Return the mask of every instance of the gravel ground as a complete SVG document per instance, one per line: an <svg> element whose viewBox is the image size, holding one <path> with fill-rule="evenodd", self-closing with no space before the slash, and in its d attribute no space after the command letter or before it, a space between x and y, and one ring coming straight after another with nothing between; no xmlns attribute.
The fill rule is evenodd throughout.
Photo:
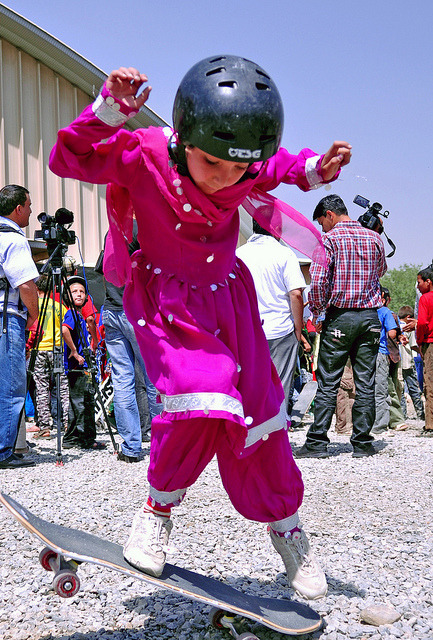
<svg viewBox="0 0 433 640"><path fill-rule="evenodd" d="M325 617L326 628L303 638L326 640L397 638L433 640L432 439L417 437L422 423L411 421L409 430L377 437L378 456L353 460L347 437L330 432L332 457L323 460L305 459L298 461L307 487L301 513L303 523L329 580L329 595L311 605ZM1 544L0 639L5 640L141 640L155 638L190 640L228 638L228 633L211 628L207 620L208 607L97 566L85 564L79 568L82 590L70 600L61 599L51 590L51 575L43 570L37 560L39 545L4 509L0 508L0 538ZM0 488L37 514L53 522L79 528L123 544L133 515L145 496L148 450L143 461L133 465L119 462L107 451L93 452L67 451L63 468L55 465L55 440L39 443L32 454L38 465L34 468L0 471ZM234 511L221 485L214 460L175 512L169 561L228 582L244 591L274 597L293 597L284 577L282 562L272 548L263 525L246 521ZM396 623L378 626L361 623L360 611L378 603L394 607L401 616ZM262 640L288 638L246 620L241 629L256 632ZM303 429L289 434L294 447L302 444L306 435Z"/></svg>

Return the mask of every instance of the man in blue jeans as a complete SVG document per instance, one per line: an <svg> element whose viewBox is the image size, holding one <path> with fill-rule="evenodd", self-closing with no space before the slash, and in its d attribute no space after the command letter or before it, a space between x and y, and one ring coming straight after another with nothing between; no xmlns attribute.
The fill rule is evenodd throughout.
<svg viewBox="0 0 433 640"><path fill-rule="evenodd" d="M131 323L129 322L123 309L123 293L124 287L117 287L105 279L106 296L104 301L102 319L105 330L105 339L112 366L111 374L114 391L114 411L118 433L124 439L118 454L118 460L130 463L137 462L141 459L142 449L142 436L139 411L137 401L135 383L135 362L139 366L143 374L148 402L148 408L151 419L161 412L162 404L156 402L157 391L148 378L145 367ZM133 240L129 246L129 250L131 254L140 247L136 238L136 225L134 220Z"/></svg>
<svg viewBox="0 0 433 640"><path fill-rule="evenodd" d="M25 338L25 329L31 327L38 317L38 295L34 280L39 276L29 245L23 231L28 225L31 212L31 202L28 190L16 185L7 185L0 190L0 316L1 320L0 351L1 374L0 381L0 469L11 469L35 465L34 461L16 456L13 451L17 435L19 418L24 405L26 390Z"/></svg>

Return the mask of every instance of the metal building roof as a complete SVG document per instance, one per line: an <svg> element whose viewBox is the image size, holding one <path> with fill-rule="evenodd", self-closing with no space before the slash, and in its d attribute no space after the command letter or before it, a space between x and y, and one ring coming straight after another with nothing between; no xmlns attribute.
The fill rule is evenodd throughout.
<svg viewBox="0 0 433 640"><path fill-rule="evenodd" d="M0 38L4 39L42 63L89 95L91 98L95 97L108 75L82 56L47 32L1 3L0 4ZM139 113L128 123L131 128L154 126L164 126L168 124L152 110L145 105Z"/></svg>

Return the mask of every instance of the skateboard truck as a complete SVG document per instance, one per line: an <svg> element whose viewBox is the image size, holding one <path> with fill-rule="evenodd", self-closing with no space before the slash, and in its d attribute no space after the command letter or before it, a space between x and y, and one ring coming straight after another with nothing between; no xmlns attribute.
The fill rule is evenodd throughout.
<svg viewBox="0 0 433 640"><path fill-rule="evenodd" d="M54 592L61 597L66 598L74 596L80 590L80 581L76 571L79 563L73 560L67 560L61 555L47 547L40 550L39 559L40 563L44 569L55 573L52 585Z"/></svg>
<svg viewBox="0 0 433 640"><path fill-rule="evenodd" d="M209 613L209 620L214 627L218 629L222 629L223 628L228 629L232 636L237 640L259 640L259 638L255 635L250 632L246 632L239 634L234 625L235 616L234 616L223 610L214 606Z"/></svg>

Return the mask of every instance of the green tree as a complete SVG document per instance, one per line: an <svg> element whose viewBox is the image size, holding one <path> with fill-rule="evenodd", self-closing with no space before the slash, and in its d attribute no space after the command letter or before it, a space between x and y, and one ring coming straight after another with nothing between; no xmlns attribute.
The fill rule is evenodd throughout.
<svg viewBox="0 0 433 640"><path fill-rule="evenodd" d="M423 265L408 264L404 264L399 267L389 270L380 280L381 284L389 289L391 298L390 308L397 313L400 307L404 305L415 306L417 274L423 267Z"/></svg>

